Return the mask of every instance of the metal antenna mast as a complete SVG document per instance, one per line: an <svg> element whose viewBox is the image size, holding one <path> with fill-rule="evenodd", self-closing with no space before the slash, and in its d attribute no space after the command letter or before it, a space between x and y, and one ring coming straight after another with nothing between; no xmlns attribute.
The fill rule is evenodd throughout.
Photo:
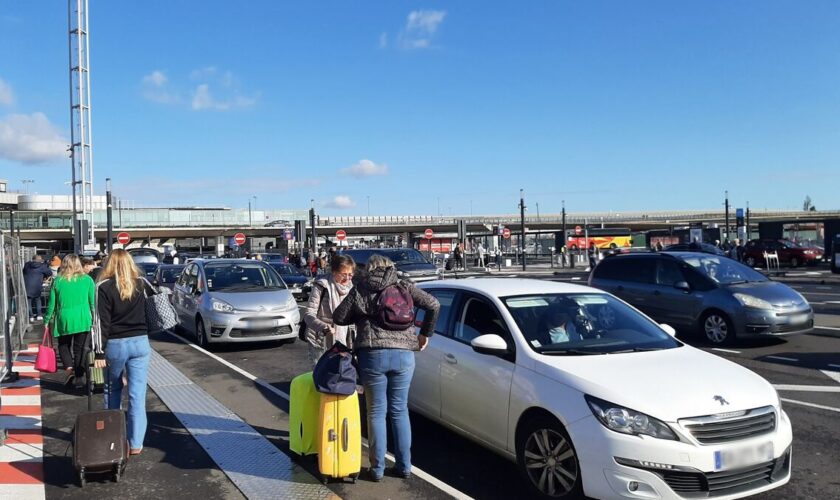
<svg viewBox="0 0 840 500"><path fill-rule="evenodd" d="M95 245L93 218L93 168L90 85L89 31L88 26L88 0L68 0L70 104L71 118L71 145L70 149L72 166L73 215L74 225L73 230L75 251L80 252L87 245Z"/></svg>

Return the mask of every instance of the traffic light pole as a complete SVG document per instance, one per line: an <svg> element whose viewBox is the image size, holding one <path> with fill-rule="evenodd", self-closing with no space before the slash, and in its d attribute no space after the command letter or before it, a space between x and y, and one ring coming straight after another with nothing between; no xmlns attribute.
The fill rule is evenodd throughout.
<svg viewBox="0 0 840 500"><path fill-rule="evenodd" d="M113 243L113 225L112 208L113 210L112 202L111 179L106 177L106 219L107 223L106 238L106 250L109 255L111 254Z"/></svg>
<svg viewBox="0 0 840 500"><path fill-rule="evenodd" d="M730 224L729 212L729 208L728 189L725 192L725 235L726 233L725 241L729 240Z"/></svg>

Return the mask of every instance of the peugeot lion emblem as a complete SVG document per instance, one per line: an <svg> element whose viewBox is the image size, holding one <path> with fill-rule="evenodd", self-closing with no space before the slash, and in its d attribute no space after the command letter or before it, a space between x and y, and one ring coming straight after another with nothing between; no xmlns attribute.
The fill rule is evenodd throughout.
<svg viewBox="0 0 840 500"><path fill-rule="evenodd" d="M713 399L721 404L721 406L728 405L729 405L729 403L724 397L719 395L715 395Z"/></svg>

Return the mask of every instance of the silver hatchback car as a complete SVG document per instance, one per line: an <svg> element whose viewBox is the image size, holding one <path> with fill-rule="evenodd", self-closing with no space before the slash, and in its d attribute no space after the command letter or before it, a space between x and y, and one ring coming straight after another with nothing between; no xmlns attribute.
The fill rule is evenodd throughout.
<svg viewBox="0 0 840 500"><path fill-rule="evenodd" d="M698 252L671 252L667 253L630 254L619 255L605 259L594 269L589 278L589 285L612 293L661 323L666 323L678 329L699 330L712 344L726 344L745 336L777 336L807 333L813 329L814 317L812 308L805 298L787 285L772 280L750 268L726 257Z"/></svg>
<svg viewBox="0 0 840 500"><path fill-rule="evenodd" d="M235 259L220 259L206 260L198 259L189 263L174 286L172 300L179 317L179 326L183 329L194 333L200 346L218 342L242 342L284 340L293 340L297 338L300 320L300 313L295 299L275 270L265 263L253 260Z"/></svg>

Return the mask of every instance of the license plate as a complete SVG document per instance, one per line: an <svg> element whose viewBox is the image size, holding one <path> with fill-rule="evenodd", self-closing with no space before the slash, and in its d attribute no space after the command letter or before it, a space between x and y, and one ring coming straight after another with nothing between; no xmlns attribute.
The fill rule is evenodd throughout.
<svg viewBox="0 0 840 500"><path fill-rule="evenodd" d="M262 321L252 321L248 322L248 327L254 329L264 329L271 328L275 327L279 325L279 321L275 320L264 320Z"/></svg>
<svg viewBox="0 0 840 500"><path fill-rule="evenodd" d="M772 460L774 456L773 442L761 443L763 444L717 451L714 452L714 470L719 471L747 467Z"/></svg>
<svg viewBox="0 0 840 500"><path fill-rule="evenodd" d="M807 322L808 320L808 314L801 314L797 315L791 316L791 323L794 324L802 324Z"/></svg>

